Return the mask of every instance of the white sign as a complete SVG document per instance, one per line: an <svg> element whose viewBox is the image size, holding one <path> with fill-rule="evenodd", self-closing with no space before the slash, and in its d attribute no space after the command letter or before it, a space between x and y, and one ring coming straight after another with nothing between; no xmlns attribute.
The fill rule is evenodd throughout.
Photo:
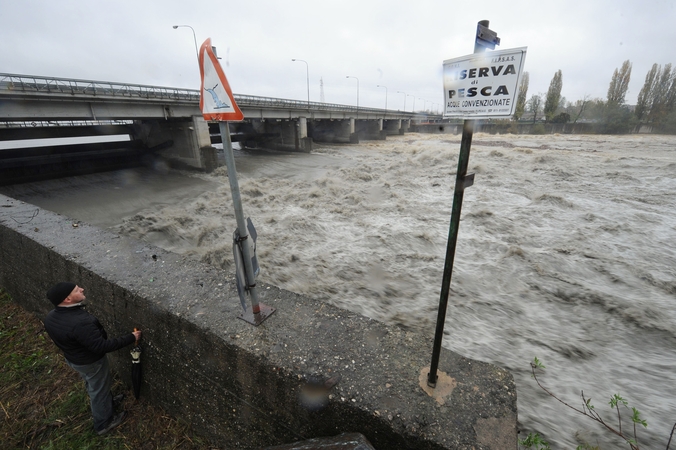
<svg viewBox="0 0 676 450"><path fill-rule="evenodd" d="M482 118L508 117L514 114L519 85L524 66L527 47L478 53L444 61L443 66L444 90L445 103L444 112L444 117L469 119Z"/></svg>

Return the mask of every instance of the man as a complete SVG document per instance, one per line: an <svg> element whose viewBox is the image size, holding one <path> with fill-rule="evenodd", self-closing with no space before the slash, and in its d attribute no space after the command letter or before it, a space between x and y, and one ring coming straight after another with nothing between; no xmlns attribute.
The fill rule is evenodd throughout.
<svg viewBox="0 0 676 450"><path fill-rule="evenodd" d="M111 393L112 379L106 354L133 343L141 337L141 331L136 331L115 339L107 339L107 333L96 317L86 312L82 303L85 299L84 289L71 282L60 282L52 287L47 293L47 297L55 307L45 318L44 325L50 337L63 352L68 364L79 373L85 382L90 401L95 431L100 435L105 434L120 424L126 415L124 411L114 415L114 405Z"/></svg>

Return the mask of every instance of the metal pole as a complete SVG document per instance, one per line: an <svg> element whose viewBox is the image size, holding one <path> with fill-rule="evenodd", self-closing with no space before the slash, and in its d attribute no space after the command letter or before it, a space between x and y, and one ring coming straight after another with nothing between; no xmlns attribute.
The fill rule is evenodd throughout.
<svg viewBox="0 0 676 450"><path fill-rule="evenodd" d="M387 87L382 85L377 85L377 87L380 87L385 88L386 95L385 98L385 110L387 110Z"/></svg>
<svg viewBox="0 0 676 450"><path fill-rule="evenodd" d="M404 113L406 110L406 99L407 95L406 93L401 91L397 91L397 93L403 93L404 95Z"/></svg>
<svg viewBox="0 0 676 450"><path fill-rule="evenodd" d="M195 48L196 52L196 54L199 64L199 53L197 44L196 35L194 30L193 27L192 27L188 25L174 25L173 28L176 29L179 27L187 27L191 29L193 35Z"/></svg>
<svg viewBox="0 0 676 450"><path fill-rule="evenodd" d="M357 110L357 118L358 120L359 108L359 80L357 77L353 76L346 76L346 78L353 78L357 80L357 106L356 104Z"/></svg>
<svg viewBox="0 0 676 450"><path fill-rule="evenodd" d="M446 318L446 314L455 253L464 191L465 187L471 185L473 178L466 177L475 120L464 120L460 151L450 225L440 298L430 371L428 374L427 385L432 388L436 387L438 365L443 336L443 331ZM478 44L475 37L474 53L482 52L485 48ZM478 23L485 27L489 27L489 21L485 20Z"/></svg>
<svg viewBox="0 0 676 450"><path fill-rule="evenodd" d="M300 61L305 63L306 65L306 80L307 90L308 106L308 110L310 107L309 78L309 64L304 60L296 59L292 59L292 61Z"/></svg>
<svg viewBox="0 0 676 450"><path fill-rule="evenodd" d="M240 239L244 241L250 238L244 217L233 152L232 148L228 122L220 121L219 125L227 168L237 225L239 231ZM251 298L253 315L256 323L261 322L260 311L256 288L255 277L252 264L250 248L247 241L242 246L242 250L245 268L247 283Z"/></svg>

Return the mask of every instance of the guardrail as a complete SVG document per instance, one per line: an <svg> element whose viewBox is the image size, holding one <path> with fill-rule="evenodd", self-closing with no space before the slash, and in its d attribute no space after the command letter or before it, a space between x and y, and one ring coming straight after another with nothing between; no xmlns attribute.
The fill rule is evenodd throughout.
<svg viewBox="0 0 676 450"><path fill-rule="evenodd" d="M96 96L153 99L164 99L190 101L199 101L199 91L187 89L161 87L145 85L61 78L10 74L0 73L0 91L9 92L56 94L68 94L74 96Z"/></svg>
<svg viewBox="0 0 676 450"><path fill-rule="evenodd" d="M148 100L163 100L189 102L199 102L200 96L200 90L122 83L25 75L0 73L0 94L17 93L55 95L63 95L89 97L106 97ZM312 102L248 95L234 94L235 100L241 108L259 108L329 111L352 112L386 113L404 115L410 118L421 117L428 117L428 114L388 110L318 102Z"/></svg>

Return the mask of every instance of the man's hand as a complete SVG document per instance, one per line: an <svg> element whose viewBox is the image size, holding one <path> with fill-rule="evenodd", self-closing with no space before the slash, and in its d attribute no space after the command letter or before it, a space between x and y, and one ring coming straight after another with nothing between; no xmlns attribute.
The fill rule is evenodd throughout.
<svg viewBox="0 0 676 450"><path fill-rule="evenodd" d="M141 330L134 329L133 334L135 337L136 341L137 341L141 338L141 334L142 334Z"/></svg>

